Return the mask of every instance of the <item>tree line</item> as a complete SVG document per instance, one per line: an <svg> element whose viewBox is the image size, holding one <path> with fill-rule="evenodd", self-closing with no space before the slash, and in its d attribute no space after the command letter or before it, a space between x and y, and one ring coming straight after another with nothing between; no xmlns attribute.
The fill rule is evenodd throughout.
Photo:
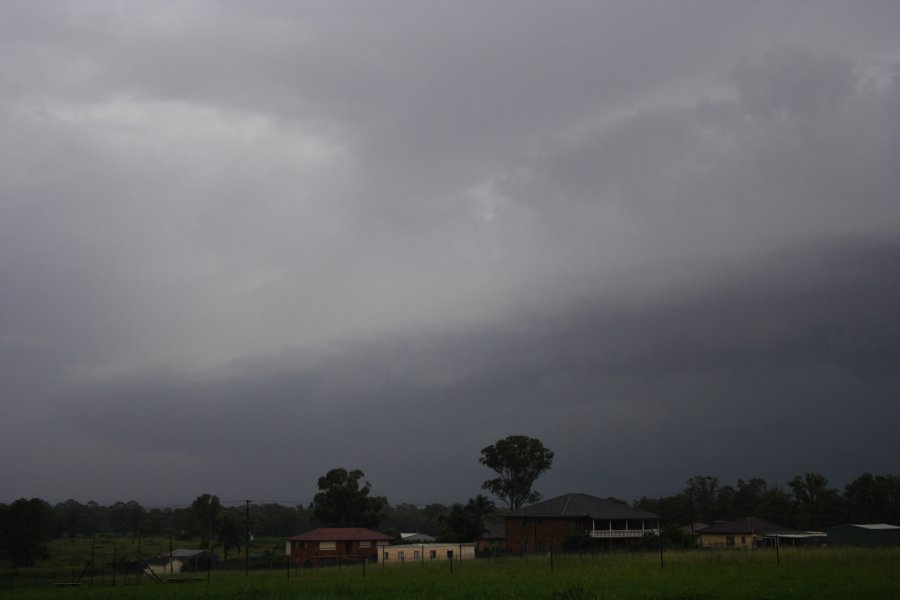
<svg viewBox="0 0 900 600"><path fill-rule="evenodd" d="M377 528L398 538L401 531L424 533L452 542L473 541L485 534L487 520L542 499L533 483L552 466L554 454L538 440L515 434L482 449L479 462L499 475L481 485L506 505L502 510L480 493L463 503L445 504L435 503L420 507L407 503L391 505L384 496L375 496L360 469L333 468L318 479L318 491L309 505L288 506L275 502L225 507L215 494L201 494L187 507L147 509L134 500L103 506L93 501L83 504L71 499L52 505L38 498L18 500L8 505L0 503L0 559L19 565L33 565L47 556L47 542L53 538L105 535L166 536L187 540L199 539L202 547L222 550L227 561L228 552L241 549L250 530L254 536L285 537L320 526ZM798 529L813 530L848 522L870 523L875 522L900 523L900 476L863 474L839 490L829 486L827 478L815 472L792 478L786 486L771 484L760 478L739 479L735 485L723 484L714 476L693 476L682 491L669 497L641 497L631 505L658 514L674 535L680 525L755 516Z"/></svg>
<svg viewBox="0 0 900 600"><path fill-rule="evenodd" d="M0 559L21 566L31 566L47 558L47 544L52 539L100 536L167 537L188 541L200 540L200 546L223 550L226 558L233 551L240 551L245 541L247 525L247 506L223 506L217 496L203 493L188 507L166 508L146 508L136 501L120 502L104 506L92 501L84 504L72 499L53 505L39 498L20 499L8 504L0 504ZM379 500L379 509L370 512L365 523L399 537L399 532L422 532L450 541L471 541L469 534L473 530L472 519L466 519L465 505L430 504L422 507L407 503L392 505ZM277 503L251 503L249 510L249 523L252 536L269 537L286 537L320 526L362 526L361 522L343 517L332 520L320 511L318 515L314 504L290 506ZM492 503L480 495L482 502Z"/></svg>
<svg viewBox="0 0 900 600"><path fill-rule="evenodd" d="M259 536L284 537L319 526L380 528L398 538L403 531L430 534L441 540L457 542L478 539L485 532L485 519L497 510L491 499L479 494L467 502L448 505L434 503L421 508L407 503L391 506L385 497L371 495L371 486L360 469L334 468L318 479L318 491L309 506L299 505L289 507L276 502L226 508L217 496L208 493L198 496L189 507L147 509L134 500L104 506L92 501L84 505L70 498L53 506L38 498L18 500L9 505L0 504L0 560L28 566L47 557L47 542L53 538L72 538L100 535L169 536L187 540L199 538L202 547L222 550L226 561L230 550L241 550L250 531ZM495 471L500 477L483 482L483 488L490 491L514 510L524 503L536 501L541 496L531 488L536 478L551 467L553 455L539 440L516 434L482 449L480 462Z"/></svg>
<svg viewBox="0 0 900 600"><path fill-rule="evenodd" d="M748 516L755 516L783 525L802 530L818 530L845 523L883 523L900 524L900 476L864 474L852 480L841 489L830 486L826 477L818 473L806 473L792 478L784 485L768 483L762 478L738 479L735 485L721 483L717 476L695 476L688 480L684 489L678 494L660 498L643 497L635 502L633 506L658 514L664 523L688 524L693 522L712 523L718 520L728 520Z"/></svg>

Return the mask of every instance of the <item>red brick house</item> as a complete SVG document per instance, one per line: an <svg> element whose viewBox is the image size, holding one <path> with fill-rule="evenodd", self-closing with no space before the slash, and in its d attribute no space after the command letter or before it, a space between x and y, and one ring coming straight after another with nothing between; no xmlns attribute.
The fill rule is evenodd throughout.
<svg viewBox="0 0 900 600"><path fill-rule="evenodd" d="M363 528L320 528L293 536L287 539L285 551L291 562L316 565L325 562L344 561L377 560L380 547L390 544L393 538L386 534Z"/></svg>
<svg viewBox="0 0 900 600"><path fill-rule="evenodd" d="M563 550L567 540L577 537L588 539L603 548L622 548L649 533L659 535L659 517L653 513L636 509L620 503L580 493L571 493L534 504L506 515L506 550L512 553L525 553Z"/></svg>

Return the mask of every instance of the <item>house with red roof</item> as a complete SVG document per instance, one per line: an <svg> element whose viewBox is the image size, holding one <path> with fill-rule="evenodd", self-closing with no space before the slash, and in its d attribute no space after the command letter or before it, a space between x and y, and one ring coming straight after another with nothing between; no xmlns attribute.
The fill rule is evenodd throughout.
<svg viewBox="0 0 900 600"><path fill-rule="evenodd" d="M319 528L314 530L293 536L286 540L285 553L293 563L316 565L335 562L339 560L348 562L366 560L376 561L379 555L379 548L390 544L394 538L385 534L365 528Z"/></svg>

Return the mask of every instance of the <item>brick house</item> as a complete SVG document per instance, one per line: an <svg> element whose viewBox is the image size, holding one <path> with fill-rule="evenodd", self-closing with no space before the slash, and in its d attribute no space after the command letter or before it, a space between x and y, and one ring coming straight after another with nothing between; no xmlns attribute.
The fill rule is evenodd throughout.
<svg viewBox="0 0 900 600"><path fill-rule="evenodd" d="M377 560L380 548L389 544L394 538L386 534L363 528L320 528L287 538L285 552L291 562L316 565L341 560L346 561Z"/></svg>
<svg viewBox="0 0 900 600"><path fill-rule="evenodd" d="M506 516L505 549L512 553L526 553L562 550L567 540L580 536L606 548L623 548L647 534L659 534L659 517L653 513L632 508L627 505L581 493L571 493L525 507Z"/></svg>

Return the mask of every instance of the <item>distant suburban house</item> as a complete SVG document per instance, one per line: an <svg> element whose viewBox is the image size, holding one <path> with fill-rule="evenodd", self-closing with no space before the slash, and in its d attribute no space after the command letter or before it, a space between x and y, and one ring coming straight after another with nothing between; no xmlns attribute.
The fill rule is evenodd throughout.
<svg viewBox="0 0 900 600"><path fill-rule="evenodd" d="M828 544L833 546L856 545L879 546L893 546L900 545L900 526L883 523L876 524L848 524L827 528Z"/></svg>
<svg viewBox="0 0 900 600"><path fill-rule="evenodd" d="M430 543L435 542L436 538L430 535L422 533L415 533L411 532L405 533L400 532L400 543L404 544L411 543Z"/></svg>
<svg viewBox="0 0 900 600"><path fill-rule="evenodd" d="M729 521L716 523L694 532L700 536L699 544L703 547L746 548L774 543L780 538L791 536L801 536L806 533L756 517L744 517Z"/></svg>
<svg viewBox="0 0 900 600"><path fill-rule="evenodd" d="M148 560L146 570L151 570L158 576L169 574L176 574L186 571L205 571L208 567L215 567L218 562L218 555L203 549L176 549L170 553L159 555Z"/></svg>
<svg viewBox="0 0 900 600"><path fill-rule="evenodd" d="M594 541L598 541L611 548L624 547L648 534L659 535L659 517L655 514L630 507L625 504L580 493L571 493L528 506L508 514L505 519L506 550L513 553L526 553L562 550L567 541L575 537L587 537Z"/></svg>
<svg viewBox="0 0 900 600"><path fill-rule="evenodd" d="M291 537L286 540L285 554L289 557L291 562L314 565L342 560L349 561L376 560L379 555L379 549L391 543L393 537L382 533L364 528L320 528Z"/></svg>
<svg viewBox="0 0 900 600"><path fill-rule="evenodd" d="M467 560L476 558L475 543L424 543L420 544L405 544L380 547L379 562L387 564L401 564L411 562L425 562L453 560Z"/></svg>
<svg viewBox="0 0 900 600"><path fill-rule="evenodd" d="M490 553L497 550L501 550L505 549L506 539L506 529L505 522L501 521L490 521L485 523L485 531L477 543L477 548L479 553Z"/></svg>

